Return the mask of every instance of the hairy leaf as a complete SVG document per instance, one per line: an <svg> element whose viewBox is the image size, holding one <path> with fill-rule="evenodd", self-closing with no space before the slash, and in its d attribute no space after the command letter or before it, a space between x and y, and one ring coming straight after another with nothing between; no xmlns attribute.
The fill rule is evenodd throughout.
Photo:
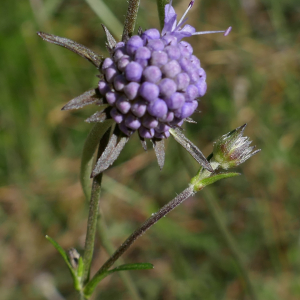
<svg viewBox="0 0 300 300"><path fill-rule="evenodd" d="M69 101L62 109L63 110L67 110L78 109L83 107L94 103L101 104L101 101L103 104L103 100L99 97L101 97L99 94L98 89L93 89L88 91L87 91L82 94L79 96Z"/></svg>
<svg viewBox="0 0 300 300"><path fill-rule="evenodd" d="M187 138L185 136L178 128L174 129L172 129L174 128L170 129L170 132L178 143L182 145L191 155L199 164L209 171L212 172L214 171L211 166L210 164L205 157L198 147L195 145Z"/></svg>
<svg viewBox="0 0 300 300"><path fill-rule="evenodd" d="M66 48L70 50L84 58L88 60L92 63L99 69L100 65L104 58L102 55L99 55L94 52L88 48L76 42L69 39L42 32L37 32L37 33L42 39L46 41Z"/></svg>

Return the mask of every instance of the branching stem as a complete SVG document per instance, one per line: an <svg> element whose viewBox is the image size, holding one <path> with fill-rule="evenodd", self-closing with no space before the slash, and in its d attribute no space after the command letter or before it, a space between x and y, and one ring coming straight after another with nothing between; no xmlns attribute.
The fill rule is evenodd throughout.
<svg viewBox="0 0 300 300"><path fill-rule="evenodd" d="M190 186L168 203L160 209L157 213L153 214L150 218L143 223L141 227L137 229L134 233L130 235L127 239L104 264L95 275L92 280L110 268L120 256L122 256L135 241L141 236L153 225L163 217L165 216L176 207L184 201L191 196L195 194L192 187Z"/></svg>

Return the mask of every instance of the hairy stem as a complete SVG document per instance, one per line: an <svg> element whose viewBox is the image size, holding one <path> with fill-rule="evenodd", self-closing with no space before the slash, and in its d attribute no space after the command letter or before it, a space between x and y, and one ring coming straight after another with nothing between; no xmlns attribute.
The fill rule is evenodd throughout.
<svg viewBox="0 0 300 300"><path fill-rule="evenodd" d="M122 37L122 41L126 41L128 38L132 36L134 31L140 2L140 0L129 0L129 2L126 17L124 25L123 33Z"/></svg>
<svg viewBox="0 0 300 300"><path fill-rule="evenodd" d="M192 187L189 187L186 189L175 198L168 203L160 209L157 213L153 214L150 218L143 223L141 227L137 229L134 233L130 235L127 239L115 252L105 263L95 275L94 278L110 268L119 257L123 255L134 242L141 236L153 225L163 217L188 198L194 194Z"/></svg>
<svg viewBox="0 0 300 300"><path fill-rule="evenodd" d="M83 266L84 264L83 270L82 283L85 284L89 279L90 268L92 260L93 255L95 238L98 213L100 200L100 196L102 177L102 173L93 178L91 195L90 202L88 222L87 229L85 244L85 248L83 258ZM100 141L97 157L97 159L99 158L105 149L108 143L110 135L110 131L108 129Z"/></svg>

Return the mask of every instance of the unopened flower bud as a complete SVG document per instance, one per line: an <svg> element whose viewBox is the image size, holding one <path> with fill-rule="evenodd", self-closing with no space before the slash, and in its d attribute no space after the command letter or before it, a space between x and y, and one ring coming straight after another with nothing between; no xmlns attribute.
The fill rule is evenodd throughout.
<svg viewBox="0 0 300 300"><path fill-rule="evenodd" d="M213 159L219 164L221 168L226 169L232 168L237 166L241 164L247 160L252 156L260 151L260 149L253 151L256 146L250 146L252 142L248 137L242 137L243 133L246 126L246 124L234 130L229 133L224 135L217 140L214 144L213 153Z"/></svg>

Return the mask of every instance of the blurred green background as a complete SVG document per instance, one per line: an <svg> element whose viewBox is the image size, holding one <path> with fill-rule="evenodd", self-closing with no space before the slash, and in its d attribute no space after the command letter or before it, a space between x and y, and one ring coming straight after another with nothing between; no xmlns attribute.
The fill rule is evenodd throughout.
<svg viewBox="0 0 300 300"><path fill-rule="evenodd" d="M236 260L219 229L211 210L211 203L218 204L223 221L237 242L239 255L243 259L259 300L300 299L300 211L299 207L300 115L300 33L300 4L298 0L226 0L198 0L189 14L189 23L199 30L220 30L232 25L233 29L229 37L215 34L188 38L207 73L208 90L200 104L201 113L195 117L198 123L186 125L186 135L208 155L216 138L247 122L246 133L262 151L238 169L242 176L218 182L187 201L148 231L124 256L125 263L150 262L156 266L152 271L134 271L129 274L140 297L130 292L119 275L115 274L102 281L93 299L142 299L187 300L191 299L220 300L250 299L245 282ZM44 237L47 233L65 248L76 247L80 253L83 249L88 208L78 180L81 153L84 141L92 125L82 121L96 110L93 106L77 111L63 112L59 110L68 100L97 85L96 69L89 62L62 48L44 42L36 36L36 31L44 31L75 40L102 54L108 55L101 23L105 24L119 40L128 1L64 0L5 0L0 3L0 279L0 299L50 300L75 299L70 275L60 256ZM101 205L109 238L116 247L151 214L185 188L199 166L171 137L167 143L165 168L160 172L153 151L143 152L137 136L133 136L112 168L105 173ZM155 0L142 0L137 25L144 28L159 27ZM92 272L95 272L108 257L98 236ZM174 1L177 13L180 17L190 1ZM103 1L108 10L103 9Z"/></svg>

